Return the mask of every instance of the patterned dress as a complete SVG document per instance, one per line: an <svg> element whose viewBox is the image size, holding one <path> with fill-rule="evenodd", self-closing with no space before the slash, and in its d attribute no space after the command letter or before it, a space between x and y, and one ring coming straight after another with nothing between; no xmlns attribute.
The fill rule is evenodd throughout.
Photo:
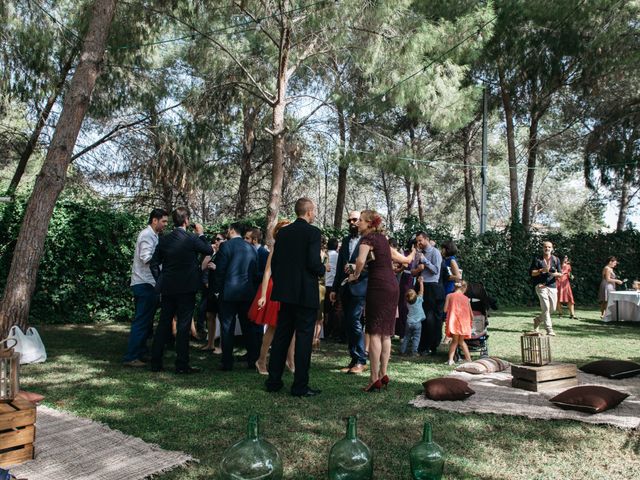
<svg viewBox="0 0 640 480"><path fill-rule="evenodd" d="M391 251L387 238L380 233L372 233L362 237L361 244L372 246L375 259L367 263L368 273L368 283L366 297L366 317L365 328L367 333L388 336L392 336L394 333L399 294L399 286L392 268Z"/></svg>

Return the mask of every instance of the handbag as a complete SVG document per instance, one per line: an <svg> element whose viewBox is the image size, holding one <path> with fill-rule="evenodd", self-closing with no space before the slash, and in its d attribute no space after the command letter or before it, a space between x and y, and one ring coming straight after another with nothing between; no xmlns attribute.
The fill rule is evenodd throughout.
<svg viewBox="0 0 640 480"><path fill-rule="evenodd" d="M19 326L15 325L9 331L8 339L14 339L17 343L13 350L20 353L20 364L39 363L45 362L47 358L46 350L39 334L35 328L31 327L27 329L26 333L22 332Z"/></svg>

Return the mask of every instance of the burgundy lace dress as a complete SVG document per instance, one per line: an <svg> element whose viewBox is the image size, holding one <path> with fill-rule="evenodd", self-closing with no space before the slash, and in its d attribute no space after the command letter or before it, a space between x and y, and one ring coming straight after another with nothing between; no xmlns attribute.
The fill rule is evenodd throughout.
<svg viewBox="0 0 640 480"><path fill-rule="evenodd" d="M392 268L391 250L387 238L379 233L373 233L362 237L361 244L372 246L375 259L367 263L368 273L368 283L366 296L365 323L365 329L367 333L388 336L394 335L396 316L399 294L399 285Z"/></svg>

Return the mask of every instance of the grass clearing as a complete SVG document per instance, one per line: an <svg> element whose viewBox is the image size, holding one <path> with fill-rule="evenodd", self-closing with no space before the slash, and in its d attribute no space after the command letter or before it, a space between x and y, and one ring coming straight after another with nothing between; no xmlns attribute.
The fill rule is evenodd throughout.
<svg viewBox="0 0 640 480"><path fill-rule="evenodd" d="M156 477L161 480L214 479L224 449L245 435L247 416L254 412L260 414L262 435L277 446L284 460L285 479L325 479L330 446L345 434L345 416L358 415L358 434L374 451L374 467L376 479L409 479L408 450L420 438L424 420L433 422L434 438L448 453L445 470L447 479L640 479L640 432L570 421L550 421L486 414L466 415L412 407L406 403L415 396L423 381L449 373L444 357L420 358L392 357L389 391L368 395L360 391L369 377L347 375L337 372L348 360L345 345L326 342L312 360L311 387L323 389L320 396L310 399L297 399L285 393L269 394L263 390L264 377L236 362L234 372L218 372L220 358L191 349L192 364L206 369L202 374L183 376L122 367L120 362L127 343L128 324L38 326L50 358L43 364L22 366L22 387L46 395L45 404L105 423L111 427L169 449L186 451L201 461ZM553 360L582 364L595 359L612 358L640 361L640 324L603 324L594 310L578 310L579 320L554 316L554 328L558 336L552 339ZM492 313L490 325L489 353L513 362L520 361L520 333L530 327L537 309L521 308ZM173 366L173 352L166 353L165 366ZM285 373L285 385L290 387L292 375Z"/></svg>

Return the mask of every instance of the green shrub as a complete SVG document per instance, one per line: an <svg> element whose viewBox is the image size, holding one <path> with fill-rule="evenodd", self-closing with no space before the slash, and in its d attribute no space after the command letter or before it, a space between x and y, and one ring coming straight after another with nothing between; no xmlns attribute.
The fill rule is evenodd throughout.
<svg viewBox="0 0 640 480"><path fill-rule="evenodd" d="M146 224L145 216L113 208L101 200L66 191L55 208L50 225L31 309L31 321L52 323L130 320L133 314L133 304L129 287L131 263L137 234ZM567 236L556 234L528 234L518 225L504 231L494 231L457 240L460 265L466 280L483 283L491 295L497 298L501 305L523 305L536 302L527 270L533 257L539 253L542 240L547 239L553 241L557 256L567 255L572 259L574 279L571 283L577 304L592 304L596 302L601 272L608 256L615 255L621 260L617 270L620 278L640 279L640 233L636 231L613 233L582 234ZM24 198L14 203L0 205L0 290L4 287L26 202ZM438 243L452 237L446 225L434 229L412 217L406 220L404 228L392 234L403 246L412 234L423 229ZM252 226L264 227L264 217L253 217L245 221ZM208 234L223 230L227 224L207 225ZM346 232L326 229L324 235L342 238Z"/></svg>

